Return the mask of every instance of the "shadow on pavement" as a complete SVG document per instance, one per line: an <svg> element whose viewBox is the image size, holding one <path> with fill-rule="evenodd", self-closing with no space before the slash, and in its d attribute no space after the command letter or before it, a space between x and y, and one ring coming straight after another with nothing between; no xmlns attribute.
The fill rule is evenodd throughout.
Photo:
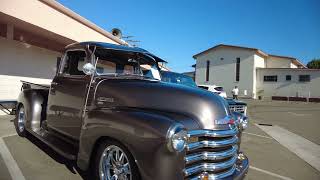
<svg viewBox="0 0 320 180"><path fill-rule="evenodd" d="M85 180L89 180L89 176L88 172L82 170L77 166L76 161L69 160L65 158L59 154L55 151L40 140L30 134L28 134L27 139L35 145L49 156L54 160L59 163L62 164L64 164L67 169L72 173L74 174L78 174Z"/></svg>

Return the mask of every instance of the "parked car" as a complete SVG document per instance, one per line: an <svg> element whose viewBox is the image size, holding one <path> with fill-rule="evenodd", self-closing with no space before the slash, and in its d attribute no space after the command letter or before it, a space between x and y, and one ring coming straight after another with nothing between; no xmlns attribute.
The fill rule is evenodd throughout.
<svg viewBox="0 0 320 180"><path fill-rule="evenodd" d="M217 94L224 98L227 98L226 92L224 91L222 86L212 85L198 85L198 87L212 92Z"/></svg>
<svg viewBox="0 0 320 180"><path fill-rule="evenodd" d="M242 101L237 100L230 98L226 98L226 102L227 101L229 105L229 109L232 111L237 112L239 112L246 116L247 116L247 103L246 103Z"/></svg>
<svg viewBox="0 0 320 180"><path fill-rule="evenodd" d="M172 180L179 179L243 179L248 170L249 164L247 157L238 151L238 147L240 140L239 129L225 101L210 92L195 88L163 82L142 74L141 66L146 65L152 68L151 73L155 76L159 76L158 63L161 59L144 49L96 42L82 42L67 46L56 74L50 86L24 82L17 103L17 113L14 122L18 134L23 137L30 134L41 140L58 153L68 159L75 160L79 168L90 173L90 179Z"/></svg>
<svg viewBox="0 0 320 180"><path fill-rule="evenodd" d="M226 100L229 105L229 109L233 112L239 112L246 116L247 114L247 105L245 102L228 98L226 98L226 94L221 86L215 86L205 85L197 86L196 84L190 76L184 75L180 73L173 72L167 71L161 71L161 80L166 82L180 84L192 87L199 87L203 89L207 90L211 89L211 92L213 92L212 89L215 91L221 90L219 91L224 93L215 93L218 94Z"/></svg>

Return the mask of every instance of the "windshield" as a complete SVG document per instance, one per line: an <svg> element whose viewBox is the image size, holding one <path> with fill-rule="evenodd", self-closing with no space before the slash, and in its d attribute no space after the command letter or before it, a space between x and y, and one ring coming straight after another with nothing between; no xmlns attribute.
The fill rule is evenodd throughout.
<svg viewBox="0 0 320 180"><path fill-rule="evenodd" d="M162 75L161 80L167 82L171 83L180 84L192 87L197 87L197 86L191 77L190 77L182 74L170 72L164 71L162 71L161 74Z"/></svg>
<svg viewBox="0 0 320 180"><path fill-rule="evenodd" d="M156 75L159 74L158 69L154 60L148 59L147 55L145 58L143 55L137 56L139 55L127 52L111 52L106 50L100 49L95 54L97 58L96 71L97 75L123 76L137 76L151 78L156 79L160 79L160 75ZM151 73L142 73L146 71Z"/></svg>

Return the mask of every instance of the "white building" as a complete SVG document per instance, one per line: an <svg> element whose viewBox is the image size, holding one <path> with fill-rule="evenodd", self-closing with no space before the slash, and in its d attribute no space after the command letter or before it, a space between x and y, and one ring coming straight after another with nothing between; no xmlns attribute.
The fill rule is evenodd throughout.
<svg viewBox="0 0 320 180"><path fill-rule="evenodd" d="M236 86L238 86L240 90L240 96L245 96L255 98L259 96L265 97L278 96L292 96L315 97L320 97L320 70L309 69L304 66L300 61L295 58L268 54L258 49L245 47L220 44L197 54L192 57L196 60L196 75L195 80L197 84L213 84L223 86L228 95L231 96L231 90Z"/></svg>

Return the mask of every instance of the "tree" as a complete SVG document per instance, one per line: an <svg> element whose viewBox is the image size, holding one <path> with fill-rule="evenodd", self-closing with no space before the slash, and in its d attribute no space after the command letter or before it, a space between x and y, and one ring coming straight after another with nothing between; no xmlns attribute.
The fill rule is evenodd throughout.
<svg viewBox="0 0 320 180"><path fill-rule="evenodd" d="M308 61L307 67L311 69L320 69L320 58L316 59L314 59L309 62Z"/></svg>

